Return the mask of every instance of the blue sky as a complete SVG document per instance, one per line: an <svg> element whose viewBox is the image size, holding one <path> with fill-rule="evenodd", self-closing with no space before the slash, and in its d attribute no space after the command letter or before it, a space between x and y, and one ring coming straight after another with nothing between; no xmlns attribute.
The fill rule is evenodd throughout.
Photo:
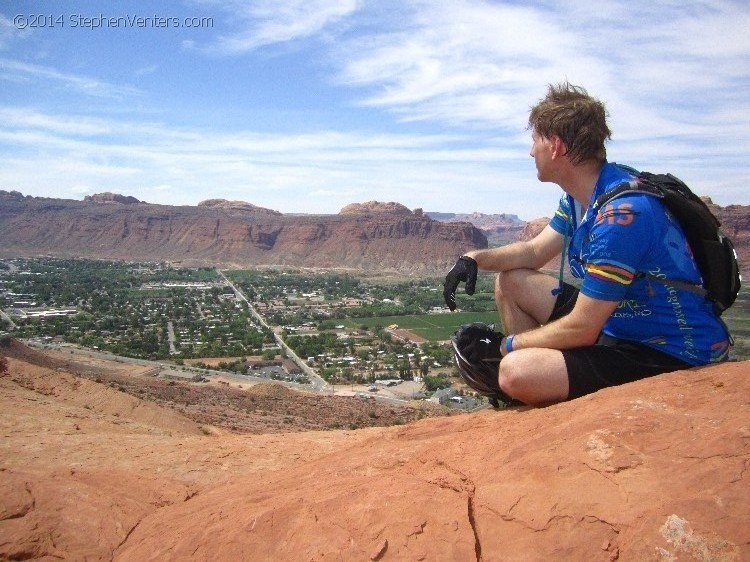
<svg viewBox="0 0 750 562"><path fill-rule="evenodd" d="M671 171L719 204L750 204L750 32L750 5L745 1L503 1L277 0L246 2L234 0L29 2L7 1L0 4L0 188L28 195L80 199L89 194L111 191L162 204L194 205L209 198L240 200L287 213L335 213L350 202L393 201L428 211L514 213L526 219L552 214L560 193L558 186L538 183L529 150L528 108L544 95L547 83L570 80L606 102L614 137L608 146L609 159L652 171Z"/></svg>

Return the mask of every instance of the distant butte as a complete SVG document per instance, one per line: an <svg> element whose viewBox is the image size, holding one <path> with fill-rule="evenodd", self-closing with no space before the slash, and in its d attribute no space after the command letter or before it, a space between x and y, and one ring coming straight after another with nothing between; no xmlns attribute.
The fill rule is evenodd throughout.
<svg viewBox="0 0 750 562"><path fill-rule="evenodd" d="M487 239L481 230L468 222L446 223L430 219L419 210L412 212L400 204L372 202L344 207L338 215L287 215L240 201L212 199L195 206L174 206L150 204L113 194L100 194L81 201L29 197L13 192L0 192L0 257L44 255L55 257L77 257L99 259L150 261L179 261L185 266L215 266L244 268L258 266L336 268L354 271L377 271L383 273L430 274L445 271L463 251L487 247Z"/></svg>
<svg viewBox="0 0 750 562"><path fill-rule="evenodd" d="M144 203L133 197L110 193L88 196L82 201L25 196L17 191L0 191L0 258L41 255L121 260L158 261L179 261L186 266L252 267L256 266L329 268L419 275L444 273L460 254L468 250L503 244L519 239L528 240L548 223L548 219L542 218L526 222L511 214L454 214L411 210L397 202L370 201L345 205L336 215L288 215L243 201L208 199L195 206L173 206ZM743 275L750 275L750 206L733 205L722 207L707 201L722 224L723 231L734 243Z"/></svg>

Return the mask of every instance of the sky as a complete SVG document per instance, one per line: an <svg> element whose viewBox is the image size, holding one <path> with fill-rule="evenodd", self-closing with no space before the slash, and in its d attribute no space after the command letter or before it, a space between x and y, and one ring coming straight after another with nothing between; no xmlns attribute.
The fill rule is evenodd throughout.
<svg viewBox="0 0 750 562"><path fill-rule="evenodd" d="M460 213L513 213L525 220L552 215L561 193L559 186L538 182L530 151L529 108L545 95L548 84L570 81L606 103L613 136L607 147L609 160L654 172L671 172L720 205L750 203L750 4L745 1L624 0L620 1L522 0L324 0L42 1L3 1L0 5L0 189L36 196L72 199L110 191L158 204L195 205L210 198L241 201L287 213L336 213L347 204L371 201L398 202L411 209Z"/></svg>

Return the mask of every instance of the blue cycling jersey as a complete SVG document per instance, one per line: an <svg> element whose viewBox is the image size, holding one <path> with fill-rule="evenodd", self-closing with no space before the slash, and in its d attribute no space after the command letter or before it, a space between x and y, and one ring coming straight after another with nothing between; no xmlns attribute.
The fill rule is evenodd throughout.
<svg viewBox="0 0 750 562"><path fill-rule="evenodd" d="M595 299L619 302L618 307L601 330L608 336L642 343L665 352L694 366L727 359L729 346L728 333L707 298L669 285L669 279L700 284L701 277L681 227L658 198L643 194L622 195L595 214L590 207L605 192L632 178L631 174L613 163L604 164L587 209L581 209L568 194L564 195L550 225L555 230L570 237L567 255L572 275L582 279L581 293ZM639 273L664 279L664 284Z"/></svg>

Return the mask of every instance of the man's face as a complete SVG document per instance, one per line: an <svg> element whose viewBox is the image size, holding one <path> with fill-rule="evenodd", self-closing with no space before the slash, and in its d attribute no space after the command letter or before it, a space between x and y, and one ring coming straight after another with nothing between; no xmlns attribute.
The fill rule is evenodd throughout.
<svg viewBox="0 0 750 562"><path fill-rule="evenodd" d="M553 181L551 174L551 166L553 158L553 144L551 140L542 136L534 130L532 132L532 144L530 154L534 159L539 181L544 182Z"/></svg>

